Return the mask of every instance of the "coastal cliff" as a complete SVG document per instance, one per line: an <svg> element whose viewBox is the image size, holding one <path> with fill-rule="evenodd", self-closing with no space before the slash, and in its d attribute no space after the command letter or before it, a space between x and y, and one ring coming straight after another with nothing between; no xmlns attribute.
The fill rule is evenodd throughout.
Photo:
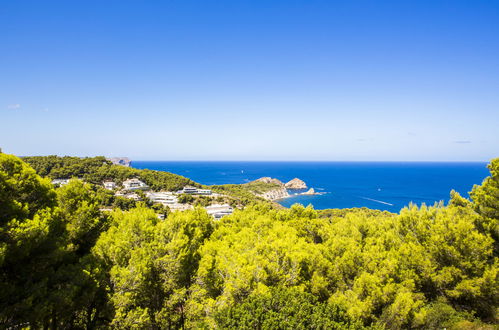
<svg viewBox="0 0 499 330"><path fill-rule="evenodd" d="M109 161L110 161L115 165L121 165L126 167L130 167L131 161L129 158L125 157L108 157L110 158L105 158Z"/></svg>
<svg viewBox="0 0 499 330"><path fill-rule="evenodd" d="M277 179L269 177L263 177L256 180L243 185L247 189L255 195L271 201L286 198L290 196L286 188L284 183Z"/></svg>
<svg viewBox="0 0 499 330"><path fill-rule="evenodd" d="M257 196L273 201L274 200L284 199L285 198L290 197L290 196L286 188L279 188L277 189L273 189L258 195Z"/></svg>
<svg viewBox="0 0 499 330"><path fill-rule="evenodd" d="M272 201L287 198L291 196L288 190L296 190L307 189L306 183L302 180L298 178L295 178L286 183L274 178L268 177L263 177L256 180L246 184L244 186L254 194L259 197L261 197ZM307 191L300 194L307 195L313 195L317 194L313 188L311 188Z"/></svg>
<svg viewBox="0 0 499 330"><path fill-rule="evenodd" d="M315 195L319 193L316 193L314 188L311 188L307 191L302 193L301 195Z"/></svg>
<svg viewBox="0 0 499 330"><path fill-rule="evenodd" d="M280 186L284 186L284 183L277 179L269 177L263 177L253 181L253 183L259 182L269 184L275 184Z"/></svg>

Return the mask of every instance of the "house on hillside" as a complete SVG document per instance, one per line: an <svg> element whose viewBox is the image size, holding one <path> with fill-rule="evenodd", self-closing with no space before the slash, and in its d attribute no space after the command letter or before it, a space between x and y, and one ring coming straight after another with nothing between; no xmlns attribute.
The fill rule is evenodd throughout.
<svg viewBox="0 0 499 330"><path fill-rule="evenodd" d="M123 186L125 190L146 190L150 188L143 182L138 179L134 178L133 179L129 179L123 182Z"/></svg>
<svg viewBox="0 0 499 330"><path fill-rule="evenodd" d="M115 182L111 181L105 181L107 182L103 182L103 185L105 189L110 190L114 190L117 186Z"/></svg>
<svg viewBox="0 0 499 330"><path fill-rule="evenodd" d="M234 210L233 209L230 205L226 204L215 204L205 207L205 208L208 214L212 216L217 220L218 220L227 215L228 215L232 214Z"/></svg>
<svg viewBox="0 0 499 330"><path fill-rule="evenodd" d="M186 186L181 190L177 193L185 194L189 194L206 195L211 195L212 193L212 191L208 189L199 189L195 187L190 186Z"/></svg>
<svg viewBox="0 0 499 330"><path fill-rule="evenodd" d="M170 206L177 203L178 202L178 198L171 192L148 192L150 193L146 193L146 195L151 202L163 204L165 206Z"/></svg>
<svg viewBox="0 0 499 330"><path fill-rule="evenodd" d="M211 195L212 193L213 192L209 189L197 189L197 194L202 195Z"/></svg>
<svg viewBox="0 0 499 330"><path fill-rule="evenodd" d="M184 187L181 191L181 193L188 194L196 194L198 190L196 187L188 186Z"/></svg>
<svg viewBox="0 0 499 330"><path fill-rule="evenodd" d="M124 197L128 199L133 199L135 201L142 201L142 199L138 194L134 193L128 193L123 196Z"/></svg>

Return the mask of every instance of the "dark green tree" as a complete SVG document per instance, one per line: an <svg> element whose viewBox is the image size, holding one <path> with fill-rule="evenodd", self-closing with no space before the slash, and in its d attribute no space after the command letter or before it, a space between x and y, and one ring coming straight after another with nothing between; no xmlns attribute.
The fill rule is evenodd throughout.
<svg viewBox="0 0 499 330"><path fill-rule="evenodd" d="M52 308L46 298L50 291L55 290L52 280L54 276L56 265L62 260L63 250L63 242L61 238L64 234L64 225L54 208L56 201L56 195L49 181L41 178L26 164L17 157L5 154L0 154L0 323L1 327L19 327L27 324L36 326L49 325L51 318Z"/></svg>
<svg viewBox="0 0 499 330"><path fill-rule="evenodd" d="M272 289L267 293L259 294L250 296L243 301L241 303L223 308L216 314L215 318L217 326L223 329L359 329L363 328L361 323L352 319L347 315L346 311L337 306L319 302L314 295L301 291L297 288L283 288L277 287Z"/></svg>

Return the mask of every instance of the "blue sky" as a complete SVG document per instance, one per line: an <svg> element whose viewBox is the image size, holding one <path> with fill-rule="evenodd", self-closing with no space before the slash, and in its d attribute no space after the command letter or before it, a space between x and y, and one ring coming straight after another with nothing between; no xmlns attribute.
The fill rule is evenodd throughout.
<svg viewBox="0 0 499 330"><path fill-rule="evenodd" d="M499 1L256 1L219 0L213 1L1 1L0 3L0 147L6 152L21 155L95 155L124 156L144 160L359 160L486 161L499 156Z"/></svg>

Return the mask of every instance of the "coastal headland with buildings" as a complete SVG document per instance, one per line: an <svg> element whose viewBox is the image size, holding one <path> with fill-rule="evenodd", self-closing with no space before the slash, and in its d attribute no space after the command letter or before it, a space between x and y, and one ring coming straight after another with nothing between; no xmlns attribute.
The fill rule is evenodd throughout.
<svg viewBox="0 0 499 330"><path fill-rule="evenodd" d="M104 180L101 184L103 188L113 192L114 196L133 200L138 202L142 201L146 201L152 204L158 204L168 208L171 211L181 211L193 209L196 198L202 198L205 204L204 207L208 213L216 219L219 219L226 215L232 214L235 206L222 202L227 195L212 191L212 189L195 187L190 185L185 185L182 189L174 191L154 190L145 182L139 178L133 177L120 182L109 180ZM242 185L256 196L271 201L276 201L298 195L315 195L320 193L315 192L314 188L308 188L306 183L299 178L295 178L285 183L277 179L269 177L263 177ZM114 164L129 167L131 163L130 159L126 157L105 158ZM52 179L52 183L56 186L63 186L69 183L70 179L64 178ZM157 217L162 217L159 213Z"/></svg>

